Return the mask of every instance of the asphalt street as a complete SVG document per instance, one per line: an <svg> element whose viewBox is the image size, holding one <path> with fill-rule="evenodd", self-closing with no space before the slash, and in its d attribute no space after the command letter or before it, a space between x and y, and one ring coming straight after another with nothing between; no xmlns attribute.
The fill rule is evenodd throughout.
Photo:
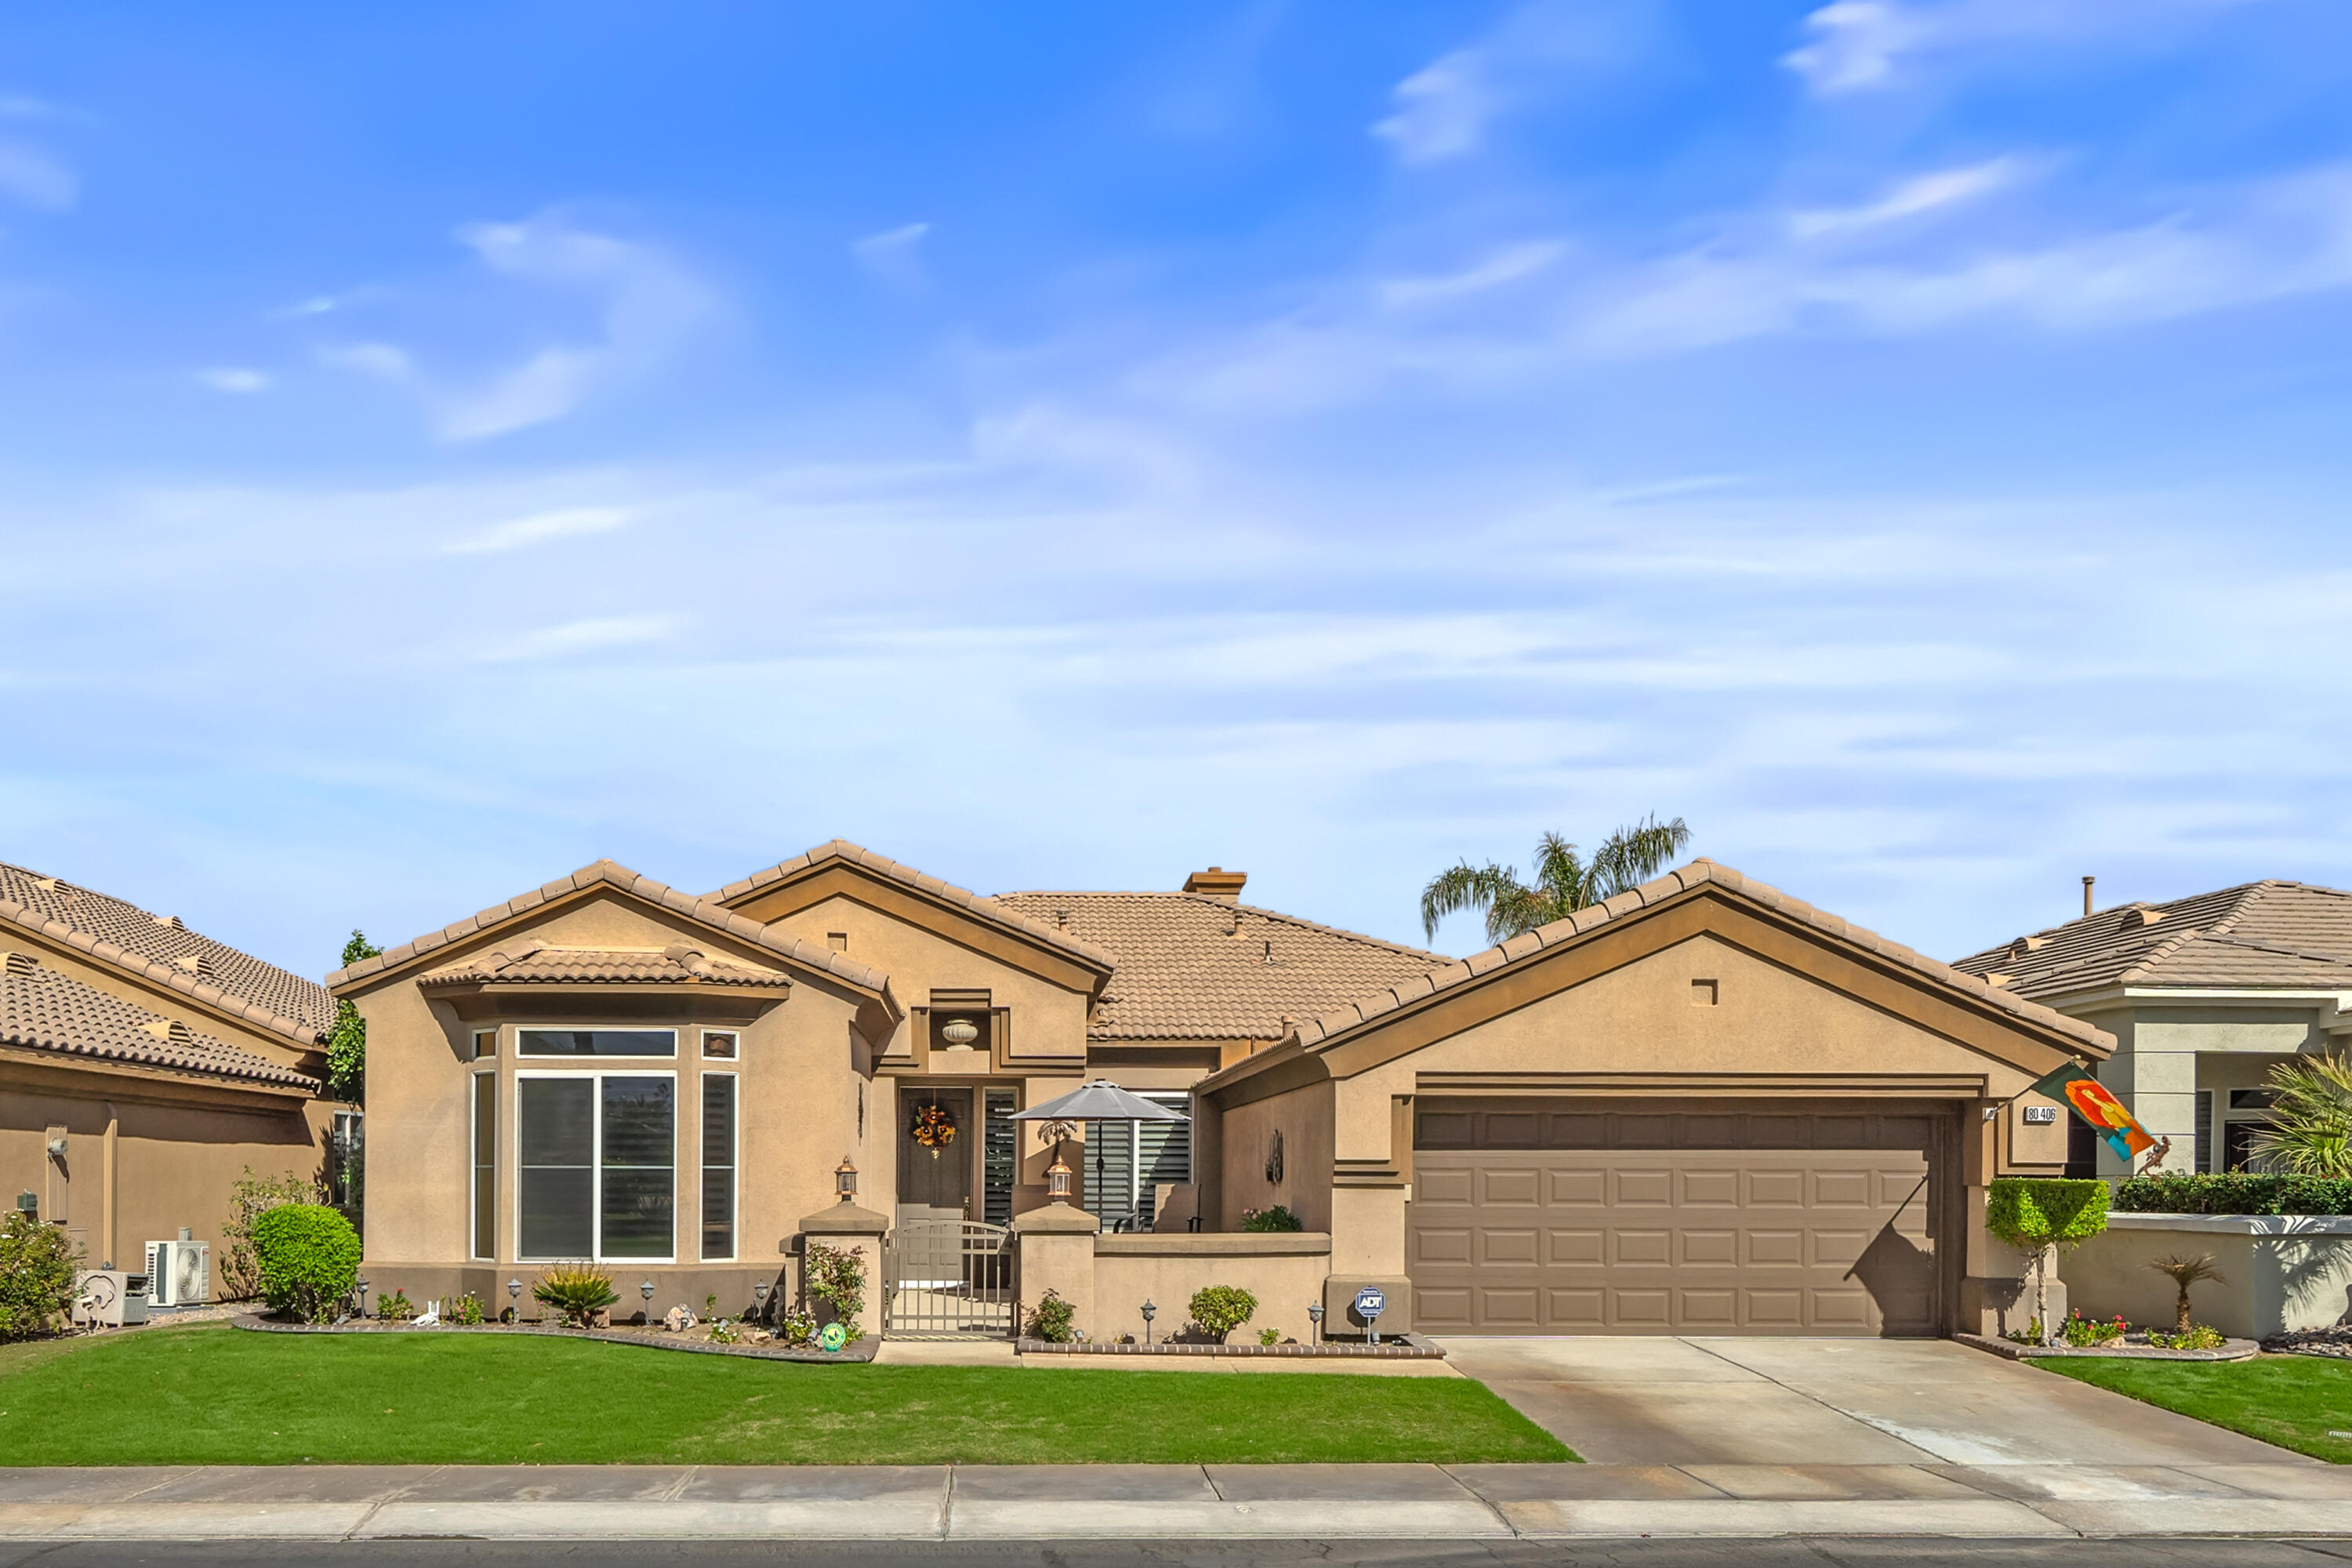
<svg viewBox="0 0 2352 1568"><path fill-rule="evenodd" d="M846 1568L937 1568L950 1563L1013 1568L1286 1568L1291 1564L1373 1568L2329 1568L2352 1562L2352 1542L2200 1539L1958 1541L1783 1537L1760 1540L1440 1542L1341 1541L1167 1541L1006 1542L552 1542L436 1541L0 1543L0 1568L127 1568L142 1563L170 1568L753 1568L754 1564L843 1565Z"/></svg>

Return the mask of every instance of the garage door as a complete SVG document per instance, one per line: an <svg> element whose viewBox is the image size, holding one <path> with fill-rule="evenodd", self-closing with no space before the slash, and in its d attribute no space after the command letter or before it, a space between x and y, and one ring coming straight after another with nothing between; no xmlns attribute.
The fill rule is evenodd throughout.
<svg viewBox="0 0 2352 1568"><path fill-rule="evenodd" d="M1892 1113L1791 1109L1782 1102L1699 1102L1696 1108L1595 1108L1591 1101L1423 1101L1417 1110L1413 1183L1407 1237L1416 1327L1423 1331L1494 1333L1776 1333L1814 1335L1932 1335L1942 1331L1935 1244L1949 1117L1904 1109Z"/></svg>

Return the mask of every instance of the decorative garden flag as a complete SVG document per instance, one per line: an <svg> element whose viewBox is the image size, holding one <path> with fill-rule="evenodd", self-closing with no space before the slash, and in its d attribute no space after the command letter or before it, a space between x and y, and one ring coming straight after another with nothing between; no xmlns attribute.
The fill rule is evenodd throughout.
<svg viewBox="0 0 2352 1568"><path fill-rule="evenodd" d="M2106 1088L2078 1068L2070 1065L2053 1071L2033 1086L2035 1092L2066 1102L2106 1143L2115 1155L2127 1166L2137 1154L2155 1146L2156 1142Z"/></svg>

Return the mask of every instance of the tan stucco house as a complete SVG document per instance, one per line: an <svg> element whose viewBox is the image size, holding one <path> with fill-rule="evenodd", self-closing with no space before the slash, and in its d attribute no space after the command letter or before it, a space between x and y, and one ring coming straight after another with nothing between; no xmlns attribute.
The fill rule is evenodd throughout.
<svg viewBox="0 0 2352 1568"><path fill-rule="evenodd" d="M2056 1065L2104 1058L2110 1037L1704 861L1461 963L1242 904L1240 873L1196 872L1179 891L974 894L838 840L709 894L687 895L604 861L329 977L370 1025L369 1270L416 1299L469 1289L491 1302L544 1262L593 1256L664 1303L795 1288L795 1259L810 1237L862 1232L893 1249L874 1317L1001 1278L965 1256L918 1258L901 1237L935 1223L1016 1237L1022 1295L1053 1282L1097 1337L1143 1331L1139 1305L1210 1283L1245 1283L1271 1305L1259 1318L1301 1331L1311 1300L1345 1333L1348 1300L1370 1282L1395 1301L1383 1331L1930 1334L2006 1326L2022 1264L1982 1230L1983 1189L1995 1173L2062 1168L2063 1128L2024 1123L2016 1097ZM1189 1123L1103 1122L1056 1146L1011 1117L1098 1077L1185 1111ZM1281 1204L1306 1224L1293 1235L1241 1234L1244 1214ZM1057 1152L1076 1173L1071 1204L1047 1201ZM957 1134L941 1148L915 1137L944 1118ZM856 1202L835 1203L843 1165L854 1167Z"/></svg>
<svg viewBox="0 0 2352 1568"><path fill-rule="evenodd" d="M146 1241L176 1239L184 1226L217 1258L234 1184L244 1172L325 1180L338 1106L321 1097L324 1032L332 1025L333 1001L320 985L187 929L184 921L19 866L0 864L0 1188L16 1206L66 1228L90 1267L141 1270Z"/></svg>

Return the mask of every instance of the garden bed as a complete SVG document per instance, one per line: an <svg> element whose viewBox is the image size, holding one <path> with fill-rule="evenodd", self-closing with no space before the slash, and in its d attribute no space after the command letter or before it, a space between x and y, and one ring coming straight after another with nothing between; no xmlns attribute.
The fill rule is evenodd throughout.
<svg viewBox="0 0 2352 1568"><path fill-rule="evenodd" d="M2262 1342L2263 1351L2271 1353L2305 1355L2352 1361L2352 1325L2290 1331L2267 1337Z"/></svg>
<svg viewBox="0 0 2352 1568"><path fill-rule="evenodd" d="M442 1323L422 1328L405 1321L354 1320L334 1324L301 1324L246 1311L230 1320L235 1329L282 1334L381 1336L404 1333L418 1338L448 1334L537 1337L602 1341L672 1351L808 1363L861 1363L872 1362L880 1343L878 1336L868 1335L831 1352L812 1346L792 1347L772 1340L731 1343L711 1340L708 1323L678 1331L656 1326L582 1329L544 1322L533 1323L464 1325Z"/></svg>
<svg viewBox="0 0 2352 1568"><path fill-rule="evenodd" d="M2010 1360L2083 1358L2212 1363L2246 1360L2260 1354L2264 1347L2252 1339L2227 1339L2215 1349L2176 1349L2147 1344L2145 1331L2136 1331L2118 1338L2093 1345L2076 1346L2063 1344L2046 1346L1965 1333L1953 1336L1958 1342Z"/></svg>
<svg viewBox="0 0 2352 1568"><path fill-rule="evenodd" d="M1347 1342L1326 1342L1321 1343L1234 1344L1181 1341L1143 1342L1057 1342L1024 1338L1015 1342L1016 1354L1118 1355L1123 1356L1444 1359L1444 1352L1433 1343L1414 1334L1384 1339L1381 1345Z"/></svg>

